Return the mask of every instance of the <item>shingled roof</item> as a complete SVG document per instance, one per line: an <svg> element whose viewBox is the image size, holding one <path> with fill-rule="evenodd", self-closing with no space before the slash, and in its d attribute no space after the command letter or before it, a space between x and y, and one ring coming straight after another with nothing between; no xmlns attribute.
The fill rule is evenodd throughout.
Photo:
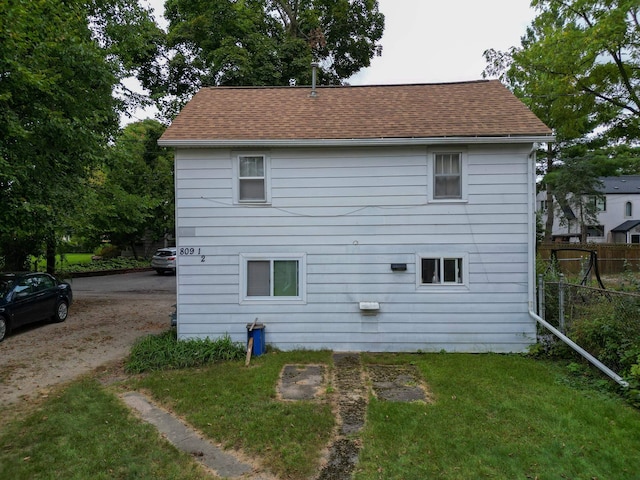
<svg viewBox="0 0 640 480"><path fill-rule="evenodd" d="M537 142L543 138L551 140L551 131L528 108L497 80L455 83L396 85L317 87L315 96L311 95L311 87L210 87L201 89L184 108L160 139L160 144L169 146L261 141L277 142L315 140L392 139L418 139L464 137L532 137Z"/></svg>

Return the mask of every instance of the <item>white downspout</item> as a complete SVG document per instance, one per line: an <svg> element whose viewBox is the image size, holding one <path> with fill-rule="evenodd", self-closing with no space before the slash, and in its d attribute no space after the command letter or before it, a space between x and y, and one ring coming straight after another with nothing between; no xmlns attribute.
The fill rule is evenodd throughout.
<svg viewBox="0 0 640 480"><path fill-rule="evenodd" d="M626 389L630 385L625 380L562 333L534 312L535 308L535 281L536 277L535 262L536 233L535 228L535 182L536 146L535 143L529 156L531 160L528 162L529 190L528 220L529 226L529 316L535 320L551 332L562 341L613 380Z"/></svg>
<svg viewBox="0 0 640 480"><path fill-rule="evenodd" d="M623 387L626 388L630 385L625 380L610 369L605 365L590 354L546 321L530 310L529 313L531 317L550 331L561 340L600 370Z"/></svg>

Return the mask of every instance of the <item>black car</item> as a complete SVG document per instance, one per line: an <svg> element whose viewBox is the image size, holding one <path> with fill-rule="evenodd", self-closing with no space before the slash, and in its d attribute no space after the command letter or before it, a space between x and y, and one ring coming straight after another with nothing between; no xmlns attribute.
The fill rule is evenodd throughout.
<svg viewBox="0 0 640 480"><path fill-rule="evenodd" d="M59 281L54 277L46 273L8 273L0 272L0 342L13 329L27 324L49 319L59 323L66 320L73 297L71 287L68 283Z"/></svg>

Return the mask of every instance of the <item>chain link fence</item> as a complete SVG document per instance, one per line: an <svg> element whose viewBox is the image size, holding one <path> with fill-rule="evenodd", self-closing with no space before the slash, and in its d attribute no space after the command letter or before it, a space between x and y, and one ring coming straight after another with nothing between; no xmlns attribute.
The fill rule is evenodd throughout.
<svg viewBox="0 0 640 480"><path fill-rule="evenodd" d="M629 378L638 367L640 360L640 293L619 291L603 288L594 282L570 283L562 274L552 271L538 277L538 312L541 317L607 367L621 376ZM561 353L568 348L546 329L539 331L540 345L549 353Z"/></svg>

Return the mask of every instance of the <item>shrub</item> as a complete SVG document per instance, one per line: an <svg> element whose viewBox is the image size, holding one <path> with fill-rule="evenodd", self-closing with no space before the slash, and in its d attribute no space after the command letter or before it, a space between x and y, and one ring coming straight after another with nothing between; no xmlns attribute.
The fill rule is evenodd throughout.
<svg viewBox="0 0 640 480"><path fill-rule="evenodd" d="M116 246L109 244L104 244L96 249L95 254L104 258L112 258L120 256L121 249Z"/></svg>
<svg viewBox="0 0 640 480"><path fill-rule="evenodd" d="M573 323L570 333L570 337L589 352L615 371L623 375L629 374L640 353L640 323L639 319L640 301L636 298L614 298L612 308L607 312L601 309L592 316L585 316L579 321Z"/></svg>
<svg viewBox="0 0 640 480"><path fill-rule="evenodd" d="M128 373L138 373L169 369L176 369L200 366L221 361L237 360L243 358L246 352L244 343L238 342L232 342L228 335L214 339L194 339L178 341L176 337L176 330L173 328L159 335L149 335L138 340L133 346L125 367Z"/></svg>

